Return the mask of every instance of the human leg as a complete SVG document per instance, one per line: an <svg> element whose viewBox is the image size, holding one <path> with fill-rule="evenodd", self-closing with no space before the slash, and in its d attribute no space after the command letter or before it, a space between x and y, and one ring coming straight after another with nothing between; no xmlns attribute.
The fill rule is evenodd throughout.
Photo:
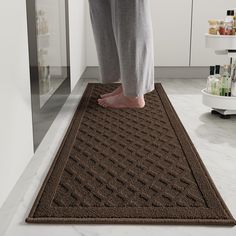
<svg viewBox="0 0 236 236"><path fill-rule="evenodd" d="M130 96L135 97L142 96L146 93L154 90L154 60L153 37L152 23L151 21L150 4L149 0L111 0L111 11L112 23L116 42L119 56L120 70L124 96Z"/></svg>
<svg viewBox="0 0 236 236"><path fill-rule="evenodd" d="M91 23L96 47L99 65L100 79L101 83L111 83L120 81L120 70L118 53L112 25L111 6L110 0L89 0L90 14Z"/></svg>
<svg viewBox="0 0 236 236"><path fill-rule="evenodd" d="M143 95L154 90L154 60L153 37L151 17L149 0L111 0L112 23L120 61L120 66L122 86L122 93L112 96L99 99L99 104L105 107L121 108L128 107L144 107L145 103Z"/></svg>

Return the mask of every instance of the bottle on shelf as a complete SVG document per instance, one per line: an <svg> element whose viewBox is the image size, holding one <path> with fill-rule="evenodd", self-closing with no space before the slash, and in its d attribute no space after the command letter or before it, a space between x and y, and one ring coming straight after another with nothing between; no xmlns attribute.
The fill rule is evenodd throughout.
<svg viewBox="0 0 236 236"><path fill-rule="evenodd" d="M48 20L45 10L41 10L43 9L37 11L37 35L43 35L48 33L49 29L48 24Z"/></svg>
<svg viewBox="0 0 236 236"><path fill-rule="evenodd" d="M236 64L234 64L233 68L232 66L231 81L231 95L232 97L236 97Z"/></svg>
<svg viewBox="0 0 236 236"><path fill-rule="evenodd" d="M42 32L43 34L47 34L48 32L48 23L46 18L44 16L42 19Z"/></svg>
<svg viewBox="0 0 236 236"><path fill-rule="evenodd" d="M226 16L224 21L225 23L225 35L232 35L233 33L233 26L234 18L233 20L234 16L234 10L228 10L227 12L227 16Z"/></svg>
<svg viewBox="0 0 236 236"><path fill-rule="evenodd" d="M236 35L236 15L234 15L233 20L233 35Z"/></svg>
<svg viewBox="0 0 236 236"><path fill-rule="evenodd" d="M215 70L215 66L210 66L210 74L207 79L207 92L211 94L212 92L212 82L214 78Z"/></svg>
<svg viewBox="0 0 236 236"><path fill-rule="evenodd" d="M226 96L231 96L231 90L232 78L233 68L234 66L233 65L229 65L229 77L227 83L227 92Z"/></svg>
<svg viewBox="0 0 236 236"><path fill-rule="evenodd" d="M216 95L219 96L220 94L221 77L220 72L220 65L216 65L215 68L215 74L212 80L211 81L211 93L212 95Z"/></svg>
<svg viewBox="0 0 236 236"><path fill-rule="evenodd" d="M224 65L224 69L221 79L221 89L220 96L229 96L229 82L230 78L229 67L228 65Z"/></svg>

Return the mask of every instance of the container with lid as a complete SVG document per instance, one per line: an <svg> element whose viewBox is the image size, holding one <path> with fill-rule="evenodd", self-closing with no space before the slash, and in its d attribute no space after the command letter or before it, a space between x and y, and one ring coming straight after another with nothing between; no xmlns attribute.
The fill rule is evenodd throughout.
<svg viewBox="0 0 236 236"><path fill-rule="evenodd" d="M218 31L220 35L225 35L225 25L224 20L219 20L217 21L218 27Z"/></svg>
<svg viewBox="0 0 236 236"><path fill-rule="evenodd" d="M209 34L216 35L217 35L218 31L218 29L217 20L213 19L208 21L209 25Z"/></svg>
<svg viewBox="0 0 236 236"><path fill-rule="evenodd" d="M233 35L236 35L236 14L233 19Z"/></svg>
<svg viewBox="0 0 236 236"><path fill-rule="evenodd" d="M233 35L233 31L234 15L234 10L228 10L227 12L227 16L226 16L224 21L225 25L225 35Z"/></svg>

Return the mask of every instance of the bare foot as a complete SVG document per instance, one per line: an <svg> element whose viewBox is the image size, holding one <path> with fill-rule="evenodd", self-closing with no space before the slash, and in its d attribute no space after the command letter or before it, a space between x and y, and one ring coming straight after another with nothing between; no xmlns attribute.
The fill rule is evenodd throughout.
<svg viewBox="0 0 236 236"><path fill-rule="evenodd" d="M136 97L132 97L124 96L123 93L119 93L119 94L113 96L105 97L107 98L98 99L98 104L104 107L117 108L142 108L146 105L145 104L144 96Z"/></svg>
<svg viewBox="0 0 236 236"><path fill-rule="evenodd" d="M121 84L120 86L113 91L114 92L104 94L99 96L101 96L101 98L104 98L116 95L122 92L123 91L122 86Z"/></svg>

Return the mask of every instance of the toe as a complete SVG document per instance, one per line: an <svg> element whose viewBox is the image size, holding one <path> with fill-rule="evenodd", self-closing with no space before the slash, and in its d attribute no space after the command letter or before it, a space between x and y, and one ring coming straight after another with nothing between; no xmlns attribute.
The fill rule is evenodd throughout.
<svg viewBox="0 0 236 236"><path fill-rule="evenodd" d="M102 105L103 107L104 103L104 101L103 99L100 103L100 105Z"/></svg>
<svg viewBox="0 0 236 236"><path fill-rule="evenodd" d="M102 103L100 102L99 101L98 105L102 106Z"/></svg>
<svg viewBox="0 0 236 236"><path fill-rule="evenodd" d="M108 104L107 104L106 100L103 100L102 102L102 106L107 107Z"/></svg>
<svg viewBox="0 0 236 236"><path fill-rule="evenodd" d="M104 100L102 99L99 99L97 100L99 104L100 103Z"/></svg>

